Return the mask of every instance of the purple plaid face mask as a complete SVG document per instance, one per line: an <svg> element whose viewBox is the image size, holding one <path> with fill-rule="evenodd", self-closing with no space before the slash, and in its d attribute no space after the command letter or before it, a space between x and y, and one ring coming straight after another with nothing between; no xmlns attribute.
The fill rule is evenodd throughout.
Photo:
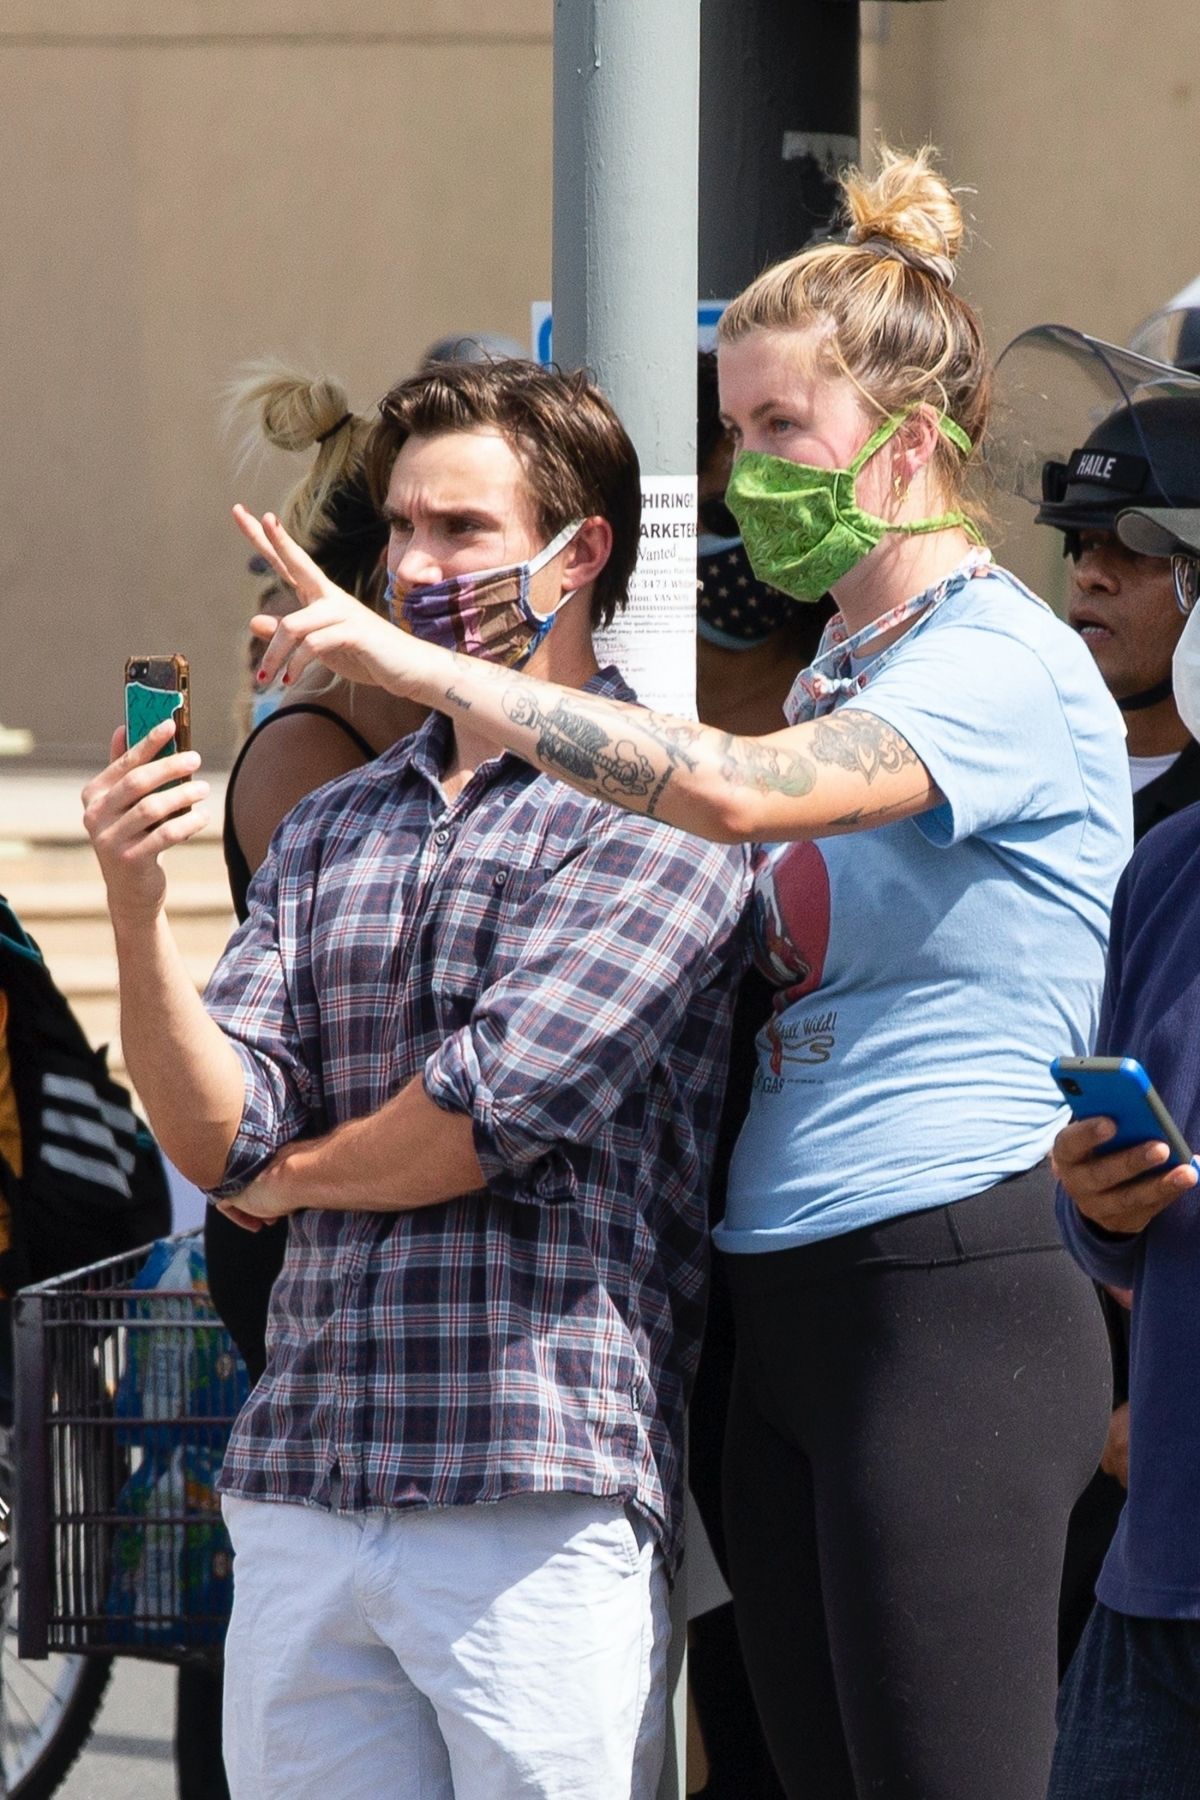
<svg viewBox="0 0 1200 1800"><path fill-rule="evenodd" d="M531 560L503 568L464 575L408 590L397 606L395 575L389 574L385 595L392 624L401 624L421 640L458 652L516 668L524 666L551 629L557 610L542 616L532 606L530 595L533 576L571 542L583 523L577 519L558 533L546 547Z"/></svg>

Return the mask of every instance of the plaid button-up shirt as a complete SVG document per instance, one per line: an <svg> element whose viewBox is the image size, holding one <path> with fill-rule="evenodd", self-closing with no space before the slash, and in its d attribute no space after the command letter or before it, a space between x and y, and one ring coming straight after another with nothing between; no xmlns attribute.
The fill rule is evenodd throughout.
<svg viewBox="0 0 1200 1800"><path fill-rule="evenodd" d="M374 1112L417 1074L437 1106L470 1115L487 1189L443 1204L392 1213L307 1210L291 1216L286 1263L271 1300L267 1371L234 1426L221 1486L244 1497L329 1505L335 1473L343 1509L491 1502L518 1492L570 1491L624 1499L649 1518L672 1566L681 1547L683 1406L698 1355L706 1288L705 1190L724 1077L732 983L741 961L740 917L748 891L747 857L582 796L509 755L485 763L451 802L439 783L450 745L448 724L437 717L368 766L310 795L286 818L250 891L251 910L210 982L205 1003L237 1049L246 1077L245 1109L219 1196L234 1196L286 1142ZM588 687L631 698L612 670Z"/></svg>

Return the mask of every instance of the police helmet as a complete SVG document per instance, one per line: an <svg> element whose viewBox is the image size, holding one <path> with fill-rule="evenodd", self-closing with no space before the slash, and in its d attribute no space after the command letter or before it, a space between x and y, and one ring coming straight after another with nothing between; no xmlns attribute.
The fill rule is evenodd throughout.
<svg viewBox="0 0 1200 1800"><path fill-rule="evenodd" d="M1085 530L1114 530L1118 515L1132 506L1145 513L1200 506L1200 387L1195 394L1147 395L1115 409L1064 462L1048 458L1042 469L1042 501L1036 520L1072 534Z"/></svg>
<svg viewBox="0 0 1200 1800"><path fill-rule="evenodd" d="M997 363L993 419L986 451L988 463L999 484L1037 505L1036 520L1062 530L1069 553L1083 530L1115 530L1118 515L1131 507L1147 513L1200 506L1200 378L1062 326L1047 325L1022 333L1003 352Z"/></svg>

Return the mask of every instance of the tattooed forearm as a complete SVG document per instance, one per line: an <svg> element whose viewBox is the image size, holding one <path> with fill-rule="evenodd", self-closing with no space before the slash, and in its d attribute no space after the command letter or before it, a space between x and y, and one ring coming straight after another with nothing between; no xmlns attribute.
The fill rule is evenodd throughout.
<svg viewBox="0 0 1200 1800"><path fill-rule="evenodd" d="M747 841L770 835L798 838L867 828L922 811L938 801L918 756L900 734L870 714L847 707L835 715L760 739L737 736L597 694L529 679L504 667L457 655L452 685L439 685L437 705L472 712L472 723L530 762L587 793L718 841ZM863 784L876 784L868 804L855 805Z"/></svg>
<svg viewBox="0 0 1200 1800"><path fill-rule="evenodd" d="M544 711L536 698L515 687L503 696L503 709L513 723L538 733L534 753L538 762L563 773L606 797L645 798L662 785L652 764L630 738L615 740L600 722L561 697L550 712Z"/></svg>
<svg viewBox="0 0 1200 1800"><path fill-rule="evenodd" d="M812 753L817 761L859 773L868 784L880 773L894 774L905 766L917 763L918 758L906 739L883 721L868 713L848 707L815 723L812 733Z"/></svg>
<svg viewBox="0 0 1200 1800"><path fill-rule="evenodd" d="M723 780L732 785L748 786L763 794L777 793L800 798L811 792L818 776L809 758L800 753L723 733L723 755L720 772Z"/></svg>

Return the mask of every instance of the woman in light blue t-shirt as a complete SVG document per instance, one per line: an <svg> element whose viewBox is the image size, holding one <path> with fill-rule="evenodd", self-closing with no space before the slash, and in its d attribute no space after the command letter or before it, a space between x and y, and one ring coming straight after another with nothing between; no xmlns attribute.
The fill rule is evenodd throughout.
<svg viewBox="0 0 1200 1800"><path fill-rule="evenodd" d="M1058 1586L1068 1513L1097 1462L1109 1415L1108 1350L1093 1292L1058 1243L1047 1152L1062 1115L1046 1067L1054 1055L1089 1048L1100 994L1111 896L1132 841L1123 727L1084 644L986 554L963 497L967 470L987 421L988 371L976 317L950 286L963 227L958 205L927 159L885 153L879 177L847 176L848 242L813 247L760 277L724 314L718 344L722 408L739 447L727 495L758 576L803 603L831 589L840 609L788 700L788 726L762 738L738 737L489 667L396 632L337 593L275 526L242 525L309 606L281 623L263 661L269 672L312 658L442 710L470 708L473 727L576 786L710 839L760 842L754 954L776 991L717 1243L727 1258L740 1335L727 1456L727 1526L739 1627L767 1739L788 1793L823 1800L918 1794L922 1800L1032 1800L1043 1794L1053 1746ZM577 546L482 604L504 606L532 632L592 574Z"/></svg>

